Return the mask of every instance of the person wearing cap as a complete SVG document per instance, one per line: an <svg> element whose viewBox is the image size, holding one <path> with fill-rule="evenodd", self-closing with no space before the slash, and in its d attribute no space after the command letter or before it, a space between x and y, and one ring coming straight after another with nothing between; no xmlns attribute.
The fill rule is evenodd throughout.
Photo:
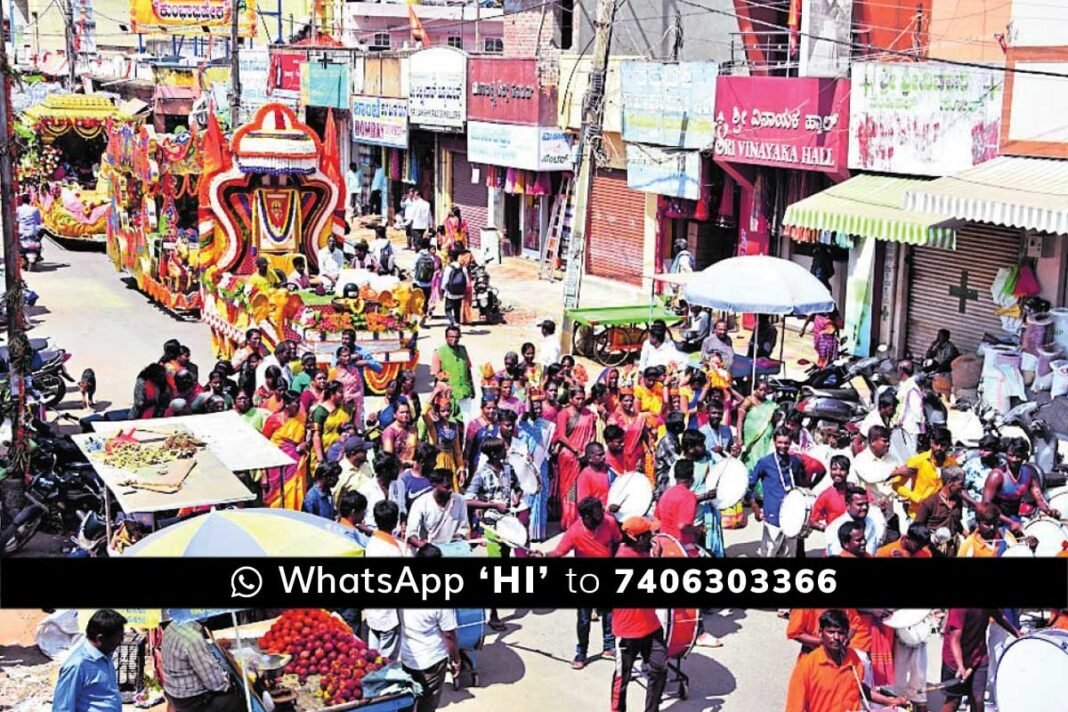
<svg viewBox="0 0 1068 712"><path fill-rule="evenodd" d="M318 251L317 260L320 277L328 289L337 283L341 271L344 267L346 260L344 252L339 244L338 239L335 235L331 234L328 238L325 246Z"/></svg>
<svg viewBox="0 0 1068 712"><path fill-rule="evenodd" d="M346 439L343 446L343 456L339 464L339 477L335 490L335 500L339 500L342 494L347 491L358 491L368 482L373 481L376 475L374 469L368 461L368 452L373 448L373 444L359 436L354 435Z"/></svg>
<svg viewBox="0 0 1068 712"><path fill-rule="evenodd" d="M555 335L556 329L556 325L554 321L549 319L545 319L537 324L540 330L542 337L539 351L540 355L539 362L543 368L559 362L561 357L561 351L558 337Z"/></svg>
<svg viewBox="0 0 1068 712"><path fill-rule="evenodd" d="M955 557L963 531L963 500L964 474L960 467L947 467L941 474L942 487L939 491L926 498L919 506L916 513L913 526L921 525L930 533L944 531L935 547L935 554L944 557Z"/></svg>
<svg viewBox="0 0 1068 712"><path fill-rule="evenodd" d="M647 679L644 712L658 712L667 682L667 646L659 617L655 609L615 608L612 612L612 631L617 641L616 665L613 674L611 693L611 712L626 712L626 693L635 663L640 656L644 662L644 669ZM622 543L616 554L617 558L650 558L653 534L659 529L658 522L635 516L626 519L622 525Z"/></svg>
<svg viewBox="0 0 1068 712"><path fill-rule="evenodd" d="M268 260L261 256L256 258L255 262L256 272L250 276L248 282L251 287L258 290L263 291L274 288L280 285L281 281L272 269L270 269Z"/></svg>

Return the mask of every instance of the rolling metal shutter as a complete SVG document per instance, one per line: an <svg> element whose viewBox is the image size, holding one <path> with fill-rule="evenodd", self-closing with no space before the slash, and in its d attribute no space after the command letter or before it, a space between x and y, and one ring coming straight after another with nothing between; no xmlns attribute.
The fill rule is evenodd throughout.
<svg viewBox="0 0 1068 712"><path fill-rule="evenodd" d="M952 340L962 353L973 353L985 333L1004 335L1000 319L994 314L997 308L991 297L991 286L998 270L1018 264L1023 231L990 225L969 223L959 229L955 250L915 246L912 251L911 273L907 287L908 318L907 323L907 347L914 357L921 358L941 327L950 329ZM961 288L966 275L965 289Z"/></svg>
<svg viewBox="0 0 1068 712"><path fill-rule="evenodd" d="M594 176L590 200L587 254L587 270L589 274L635 284L641 284L644 249L644 232L645 194L628 188L625 170L598 169Z"/></svg>
<svg viewBox="0 0 1068 712"><path fill-rule="evenodd" d="M472 165L467 160L466 153L452 153L452 192L453 204L460 208L462 217L468 224L470 247L480 247L480 231L488 224L488 191L484 182L484 169L480 178L480 182L471 183Z"/></svg>

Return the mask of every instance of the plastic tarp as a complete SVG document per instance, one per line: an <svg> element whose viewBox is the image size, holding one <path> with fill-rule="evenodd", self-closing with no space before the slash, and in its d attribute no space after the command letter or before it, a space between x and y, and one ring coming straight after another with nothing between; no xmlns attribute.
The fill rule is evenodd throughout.
<svg viewBox="0 0 1068 712"><path fill-rule="evenodd" d="M631 306L582 308L567 310L564 315L575 323L585 325L616 326L651 323L656 320L664 320L669 326L680 322L684 319L674 312L658 305L629 305Z"/></svg>

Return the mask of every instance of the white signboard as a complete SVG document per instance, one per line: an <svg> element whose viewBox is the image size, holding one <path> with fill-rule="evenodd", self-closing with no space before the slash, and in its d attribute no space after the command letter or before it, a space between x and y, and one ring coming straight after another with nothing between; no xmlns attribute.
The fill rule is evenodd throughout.
<svg viewBox="0 0 1068 712"><path fill-rule="evenodd" d="M409 117L412 124L433 129L463 129L466 117L467 77L467 55L463 51L447 47L436 47L413 53L409 59Z"/></svg>
<svg viewBox="0 0 1068 712"><path fill-rule="evenodd" d="M266 91L268 82L269 60L268 49L262 49L244 49L238 53L241 84L241 115L239 124L244 124L250 122L258 109L269 101ZM270 99L277 100L276 96Z"/></svg>
<svg viewBox="0 0 1068 712"><path fill-rule="evenodd" d="M353 96L351 114L352 136L355 142L373 145L408 148L408 102L404 99L376 97L372 96Z"/></svg>
<svg viewBox="0 0 1068 712"><path fill-rule="evenodd" d="M974 68L926 63L885 63L870 62L853 64L850 108L848 166L853 169L915 175L941 176L963 170L996 157L999 151L1004 76L1001 70Z"/></svg>
<svg viewBox="0 0 1068 712"><path fill-rule="evenodd" d="M535 171L571 170L571 152L570 137L557 128L470 121L467 128L468 162Z"/></svg>
<svg viewBox="0 0 1068 712"><path fill-rule="evenodd" d="M628 187L638 191L693 200L700 199L701 179L701 160L699 151L666 150L650 146L628 144L626 148Z"/></svg>
<svg viewBox="0 0 1068 712"><path fill-rule="evenodd" d="M799 76L810 77L838 78L844 76L848 70L850 62L852 15L852 0L803 0L801 26Z"/></svg>

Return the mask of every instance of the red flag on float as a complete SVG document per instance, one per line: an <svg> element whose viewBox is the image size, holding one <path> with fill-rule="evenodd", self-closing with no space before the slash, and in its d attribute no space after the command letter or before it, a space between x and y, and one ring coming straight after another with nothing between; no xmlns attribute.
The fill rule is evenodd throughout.
<svg viewBox="0 0 1068 712"><path fill-rule="evenodd" d="M231 166L231 162L229 148L216 117L213 102L209 101L207 115L207 125L203 142L201 146L202 160L202 168L198 188L198 217L199 239L201 248L208 248L212 243L214 234L215 222L210 202L211 197L210 188L211 181L215 176L228 170Z"/></svg>
<svg viewBox="0 0 1068 712"><path fill-rule="evenodd" d="M340 166L340 157L337 130L332 109L328 109L324 130L322 165L323 172L338 188L338 199L333 214L333 234L340 240L344 240L345 214L348 201L347 190Z"/></svg>
<svg viewBox="0 0 1068 712"><path fill-rule="evenodd" d="M416 12L415 6L418 4L418 0L408 0L408 12L410 29L412 41L422 43L423 47L428 47L430 43L428 35L421 21Z"/></svg>

